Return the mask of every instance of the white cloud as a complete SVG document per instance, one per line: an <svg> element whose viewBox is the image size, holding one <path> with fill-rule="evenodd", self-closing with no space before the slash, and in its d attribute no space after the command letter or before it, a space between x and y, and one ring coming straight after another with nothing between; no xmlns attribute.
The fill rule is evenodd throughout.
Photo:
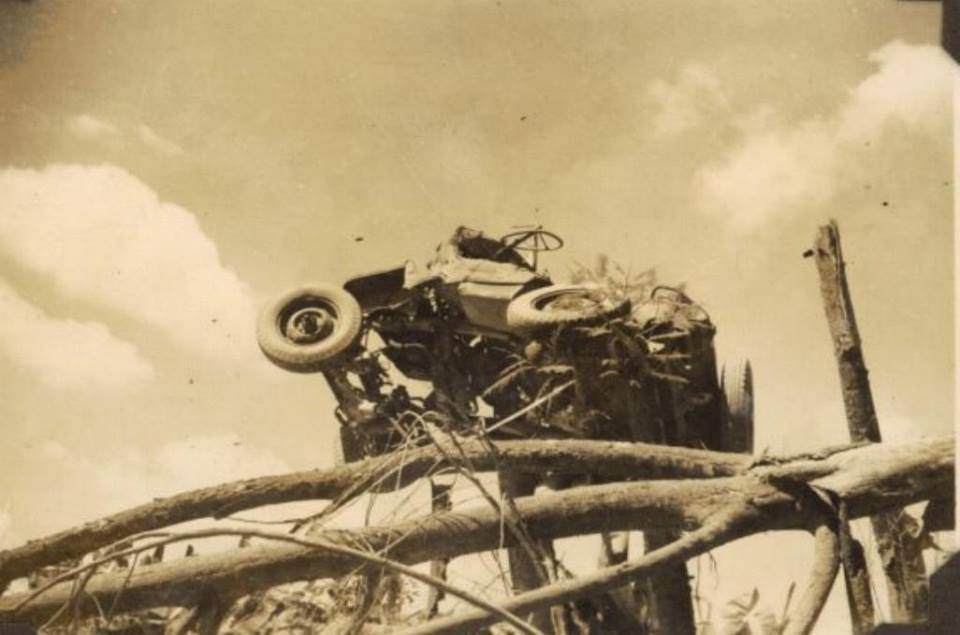
<svg viewBox="0 0 960 635"><path fill-rule="evenodd" d="M951 74L955 74L955 68L949 57L937 46L913 46L897 40L870 54L870 60L880 65L878 71L859 84L852 92L849 101L838 115L838 134L843 140L866 141L878 134L887 123L897 121L918 132L939 133L950 107Z"/></svg>
<svg viewBox="0 0 960 635"><path fill-rule="evenodd" d="M72 297L113 309L165 331L175 341L207 355L235 359L256 354L253 342L254 307L246 286L220 262L216 245L206 236L193 214L179 206L159 200L155 191L124 170L113 166L52 165L41 170L11 169L0 171L0 249L28 269L48 275L62 291Z"/></svg>
<svg viewBox="0 0 960 635"><path fill-rule="evenodd" d="M116 148L120 142L128 141L132 138L139 142L148 149L154 152L167 157L181 156L184 152L180 145L162 136L149 126L143 123L138 125L132 130L120 127L108 121L89 114L82 114L69 117L66 121L66 126L70 133L79 138L88 141L96 141Z"/></svg>
<svg viewBox="0 0 960 635"><path fill-rule="evenodd" d="M145 383L153 378L153 368L133 345L117 338L101 323L52 318L22 298L0 279L0 351L0 355L35 375L40 382L56 389L114 389Z"/></svg>
<svg viewBox="0 0 960 635"><path fill-rule="evenodd" d="M701 206L706 210L723 215L734 228L746 230L753 229L771 216L802 205L815 205L824 203L832 197L840 158L831 128L822 122L812 121L794 128L777 126L757 131L749 135L719 164L701 170L696 177Z"/></svg>
<svg viewBox="0 0 960 635"><path fill-rule="evenodd" d="M159 135L155 131L145 124L140 124L137 129L138 136L145 145L161 154L172 157L182 155L184 150L176 143Z"/></svg>
<svg viewBox="0 0 960 635"><path fill-rule="evenodd" d="M67 126L70 131L77 136L86 139L109 138L116 138L120 136L120 130L115 126L108 122L88 114L81 114L67 119Z"/></svg>
<svg viewBox="0 0 960 635"><path fill-rule="evenodd" d="M36 537L150 501L155 498L244 478L287 473L291 467L271 451L249 445L236 435L188 438L163 444L148 452L134 448L123 449L104 456L86 456L56 440L48 440L26 452L21 459L24 465L35 466L34 487L20 509L29 511L27 518L17 518L17 536L24 539ZM46 471L44 465L56 466Z"/></svg>
<svg viewBox="0 0 960 635"><path fill-rule="evenodd" d="M728 103L719 80L709 68L696 63L686 64L673 84L657 79L648 91L649 97L658 105L658 111L653 121L655 134L663 136L677 134L693 128L703 123L720 109L726 108Z"/></svg>
<svg viewBox="0 0 960 635"><path fill-rule="evenodd" d="M831 200L840 186L857 164L856 154L865 144L878 138L895 123L917 134L944 134L949 120L952 64L942 50L934 46L915 46L895 41L869 56L880 68L853 89L845 102L831 114L789 125L770 115L769 109L743 129L743 139L721 161L700 170L695 180L700 206L704 211L725 217L734 229L751 231L771 219Z"/></svg>

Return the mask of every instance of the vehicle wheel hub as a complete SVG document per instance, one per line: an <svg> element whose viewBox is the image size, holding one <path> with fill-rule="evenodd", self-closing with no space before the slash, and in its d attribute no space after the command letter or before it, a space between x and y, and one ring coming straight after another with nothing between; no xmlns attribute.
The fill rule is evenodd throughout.
<svg viewBox="0 0 960 635"><path fill-rule="evenodd" d="M334 320L328 311L318 307L308 307L297 311L288 319L284 331L286 336L289 340L298 344L308 344L317 342L330 335L334 328Z"/></svg>

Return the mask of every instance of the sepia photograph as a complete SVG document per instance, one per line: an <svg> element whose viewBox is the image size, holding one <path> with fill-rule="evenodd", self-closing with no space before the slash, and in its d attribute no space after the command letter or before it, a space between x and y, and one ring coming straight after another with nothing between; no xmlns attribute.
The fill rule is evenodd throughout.
<svg viewBox="0 0 960 635"><path fill-rule="evenodd" d="M0 635L283 635L790 635L947 634L960 632L960 558L955 536L956 288L956 150L960 143L960 3L953 0L689 0L685 2L602 0L0 0Z"/></svg>

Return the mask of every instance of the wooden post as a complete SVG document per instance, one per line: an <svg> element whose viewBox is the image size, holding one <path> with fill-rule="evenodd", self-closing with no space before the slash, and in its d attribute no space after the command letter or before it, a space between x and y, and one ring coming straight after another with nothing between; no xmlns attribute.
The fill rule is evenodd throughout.
<svg viewBox="0 0 960 635"><path fill-rule="evenodd" d="M871 632L875 623L875 619L869 574L867 567L864 550L860 542L853 539L845 509L841 504L838 526L840 560L843 568L845 585L853 632L857 635L861 635Z"/></svg>
<svg viewBox="0 0 960 635"><path fill-rule="evenodd" d="M881 436L847 282L837 223L833 220L827 225L819 228L813 252L819 273L821 294L838 364L841 387L851 441L881 442ZM922 552L903 537L907 520L901 510L870 517L886 579L892 620L896 622L918 622L926 619L928 591ZM863 598L870 591L858 587L857 597ZM851 579L846 566L847 584L864 584Z"/></svg>
<svg viewBox="0 0 960 635"><path fill-rule="evenodd" d="M653 588L652 609L654 627L653 632L664 635L695 635L696 628L689 574L684 561L665 569L651 578L650 583ZM683 536L682 532L674 530L644 530L645 551L649 553L677 541Z"/></svg>
<svg viewBox="0 0 960 635"><path fill-rule="evenodd" d="M636 635L649 635L648 623L644 618L643 609L636 600L647 597L638 595L633 584L607 592L602 596L592 598L598 607L598 612L602 617L603 627L595 630L600 632L629 633ZM598 568L604 568L614 565L619 565L628 561L630 539L629 532L621 531L619 532L600 532L601 548L598 560Z"/></svg>
<svg viewBox="0 0 960 635"><path fill-rule="evenodd" d="M450 484L438 482L430 478L431 512L450 511L452 507L450 492L452 488ZM445 597L444 591L438 587L430 586L428 590L427 605L426 611L428 619L432 619L438 615L439 604ZM450 559L443 559L430 561L430 575L443 580L447 579L447 569Z"/></svg>
<svg viewBox="0 0 960 635"><path fill-rule="evenodd" d="M507 550L512 590L517 593L534 590L547 583L543 570L545 564L533 560L527 550L522 547L511 547ZM500 469L498 473L499 488L503 494L513 498L519 498L533 495L540 480L536 475L510 469ZM528 621L536 628L546 634L555 634L553 619L550 610L535 611ZM546 541L543 546L547 549L552 549L552 544Z"/></svg>

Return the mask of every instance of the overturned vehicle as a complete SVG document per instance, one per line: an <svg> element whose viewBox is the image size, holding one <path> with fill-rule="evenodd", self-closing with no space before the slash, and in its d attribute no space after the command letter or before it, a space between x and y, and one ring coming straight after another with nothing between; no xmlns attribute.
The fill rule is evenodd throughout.
<svg viewBox="0 0 960 635"><path fill-rule="evenodd" d="M705 311L679 290L659 285L644 289L641 297L604 284L556 284L538 268L538 253L562 248L561 238L540 228L508 234L498 240L461 226L423 267L412 263L350 279L342 287L311 283L284 293L261 312L257 335L262 352L276 365L293 372L322 372L337 399L344 460L350 461L392 449L417 438L427 422L493 438L587 438L651 442L751 453L753 442L753 386L749 362L727 363L719 374L713 343L715 329ZM416 385L426 386L426 393L418 398L410 394Z"/></svg>

